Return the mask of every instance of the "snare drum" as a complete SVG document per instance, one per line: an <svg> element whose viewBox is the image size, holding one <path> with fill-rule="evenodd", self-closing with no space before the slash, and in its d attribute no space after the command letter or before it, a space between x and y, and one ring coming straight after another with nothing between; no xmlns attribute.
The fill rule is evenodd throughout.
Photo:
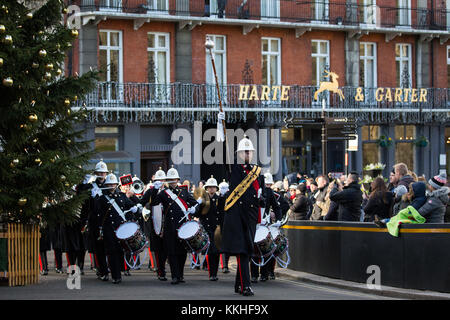
<svg viewBox="0 0 450 320"><path fill-rule="evenodd" d="M276 247L275 251L273 253L275 257L280 256L284 254L288 248L288 240L287 238L278 227L276 227L270 226L269 229Z"/></svg>
<svg viewBox="0 0 450 320"><path fill-rule="evenodd" d="M203 251L207 248L210 243L209 237L206 231L202 225L196 221L186 221L178 230L178 237L185 241L186 247L188 251L197 253Z"/></svg>
<svg viewBox="0 0 450 320"><path fill-rule="evenodd" d="M163 236L164 217L163 213L163 209L162 205L152 206L152 217L153 227L156 234L161 237Z"/></svg>
<svg viewBox="0 0 450 320"><path fill-rule="evenodd" d="M270 257L273 253L275 251L276 247L273 241L269 228L266 226L261 225L257 225L254 241L254 250L253 255L256 257L261 257L265 258Z"/></svg>
<svg viewBox="0 0 450 320"><path fill-rule="evenodd" d="M115 232L116 236L119 240L124 250L128 253L137 254L143 251L148 244L145 235L142 233L138 224L130 221L131 222L126 222L122 224L117 228Z"/></svg>

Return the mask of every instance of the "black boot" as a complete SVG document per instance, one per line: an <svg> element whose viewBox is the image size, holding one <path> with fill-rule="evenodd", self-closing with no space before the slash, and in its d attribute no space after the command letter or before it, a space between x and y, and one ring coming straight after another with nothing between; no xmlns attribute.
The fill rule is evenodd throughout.
<svg viewBox="0 0 450 320"><path fill-rule="evenodd" d="M253 296L254 294L251 288L252 287L245 287L242 294L244 296Z"/></svg>

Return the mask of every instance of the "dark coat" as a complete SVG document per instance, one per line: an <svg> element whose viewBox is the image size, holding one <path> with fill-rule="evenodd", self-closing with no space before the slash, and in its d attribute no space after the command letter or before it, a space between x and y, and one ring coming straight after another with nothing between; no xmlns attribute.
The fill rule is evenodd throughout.
<svg viewBox="0 0 450 320"><path fill-rule="evenodd" d="M224 219L224 224L222 234L222 248L223 252L233 255L238 254L244 254L251 255L253 251L254 238L256 230L256 226L259 221L259 208L265 205L264 194L265 194L264 175L260 175L248 188L238 201L234 205L225 212ZM230 193L237 187L248 174L249 171L253 169L254 165L250 164L245 165L239 164L233 164L229 173L229 177ZM260 199L257 198L257 189L254 187L258 184L258 188L262 188L262 195Z"/></svg>
<svg viewBox="0 0 450 320"><path fill-rule="evenodd" d="M111 194L106 193L99 197L98 202L99 218L98 225L102 227L103 233L103 238L106 254L112 254L116 253L121 254L123 250L121 245L115 234L115 232L120 225L125 222L106 198L105 194L107 194L110 199L114 199L115 201L122 211L126 211L135 205L125 194L116 190L116 191ZM128 221L131 216L131 213L125 216Z"/></svg>
<svg viewBox="0 0 450 320"><path fill-rule="evenodd" d="M275 220L274 222L278 221L282 219L282 213L280 205L280 203L275 195L274 191L273 190L269 188L265 188L265 201L266 199L265 208L265 215L270 214L270 210L271 208L275 215Z"/></svg>
<svg viewBox="0 0 450 320"><path fill-rule="evenodd" d="M336 201L339 205L339 221L359 221L361 213L362 193L360 186L357 182L353 182L347 186L340 192L336 185L331 191L329 197L331 201Z"/></svg>
<svg viewBox="0 0 450 320"><path fill-rule="evenodd" d="M153 206L156 206L152 202L157 194L163 190L157 190L152 187L146 191L143 196L139 201L142 205L147 207L148 210L150 210L150 218L146 221L143 222L143 230L149 240L150 244L150 250L154 252L159 252L165 250L164 242L162 236L155 233L153 222Z"/></svg>
<svg viewBox="0 0 450 320"><path fill-rule="evenodd" d="M162 191L155 195L152 201L152 205L163 204L164 226L163 237L165 246L169 255L174 255L186 253L185 245L184 241L178 238L178 229L187 221L185 220L179 221L185 216L182 210L175 201L173 201L166 191L168 189L163 189ZM198 203L189 192L184 188L177 187L169 189L189 206L190 208Z"/></svg>
<svg viewBox="0 0 450 320"><path fill-rule="evenodd" d="M288 202L285 198L281 193L274 192L274 194L280 206L281 214L281 219L283 219L286 215L287 214L290 207Z"/></svg>
<svg viewBox="0 0 450 320"><path fill-rule="evenodd" d="M325 198L327 194L328 184L327 185L317 191L316 192L314 197L315 199L312 212L310 218L312 220L319 220L322 214L322 209L315 203L318 202L325 202Z"/></svg>
<svg viewBox="0 0 450 320"><path fill-rule="evenodd" d="M49 236L49 230L48 226L46 226L40 228L40 246L39 248L40 252L50 251L51 249L51 240Z"/></svg>
<svg viewBox="0 0 450 320"><path fill-rule="evenodd" d="M208 234L210 241L210 246L207 254L217 254L220 252L216 246L214 236L217 226L220 226L222 220L221 216L223 212L224 201L221 201L218 195L214 194L212 198L210 198L210 208L206 214L202 214L199 209L195 215L195 216L200 218L200 221L203 226Z"/></svg>
<svg viewBox="0 0 450 320"><path fill-rule="evenodd" d="M377 215L381 219L390 218L392 215L393 206L394 202L394 196L392 192L387 191L383 193L379 192L370 197L364 209L365 214L364 219L365 222L374 222L374 216Z"/></svg>
<svg viewBox="0 0 450 320"><path fill-rule="evenodd" d="M99 236L99 223L100 219L98 207L99 203L98 201L100 197L98 196L94 197L90 196L86 201L84 210L88 211L87 212L87 229L88 227L87 236L87 247L90 252L94 252L95 244ZM101 189L104 185L97 179L94 183ZM88 192L92 192L91 191L93 187L93 184L89 184Z"/></svg>
<svg viewBox="0 0 450 320"><path fill-rule="evenodd" d="M298 194L296 197L294 204L290 207L291 212L292 211L294 221L295 220L306 220L308 211L309 203L308 198L303 194Z"/></svg>

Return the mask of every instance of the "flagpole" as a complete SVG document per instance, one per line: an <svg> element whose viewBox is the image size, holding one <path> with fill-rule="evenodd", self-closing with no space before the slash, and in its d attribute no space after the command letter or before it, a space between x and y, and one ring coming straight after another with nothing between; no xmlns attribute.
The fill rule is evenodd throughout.
<svg viewBox="0 0 450 320"><path fill-rule="evenodd" d="M215 66L215 63L212 51L213 46L214 48L214 43L207 35L207 39L205 45L207 49L209 49L210 56L213 69L218 97L219 103L219 108L220 112L223 112L221 97L217 74ZM228 142L227 138L225 120L222 120L222 124L223 128L225 143L226 159L227 163L230 167L229 168L231 173L231 164L229 160L228 147Z"/></svg>

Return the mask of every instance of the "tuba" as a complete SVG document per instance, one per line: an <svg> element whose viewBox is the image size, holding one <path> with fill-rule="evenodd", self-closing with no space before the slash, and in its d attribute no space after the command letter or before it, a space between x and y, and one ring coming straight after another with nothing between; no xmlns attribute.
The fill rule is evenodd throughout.
<svg viewBox="0 0 450 320"><path fill-rule="evenodd" d="M200 206L201 210L201 214L203 215L207 214L210 208L210 198L207 192L204 188L196 188L194 192L194 198L196 199L201 198L202 200L202 202Z"/></svg>

